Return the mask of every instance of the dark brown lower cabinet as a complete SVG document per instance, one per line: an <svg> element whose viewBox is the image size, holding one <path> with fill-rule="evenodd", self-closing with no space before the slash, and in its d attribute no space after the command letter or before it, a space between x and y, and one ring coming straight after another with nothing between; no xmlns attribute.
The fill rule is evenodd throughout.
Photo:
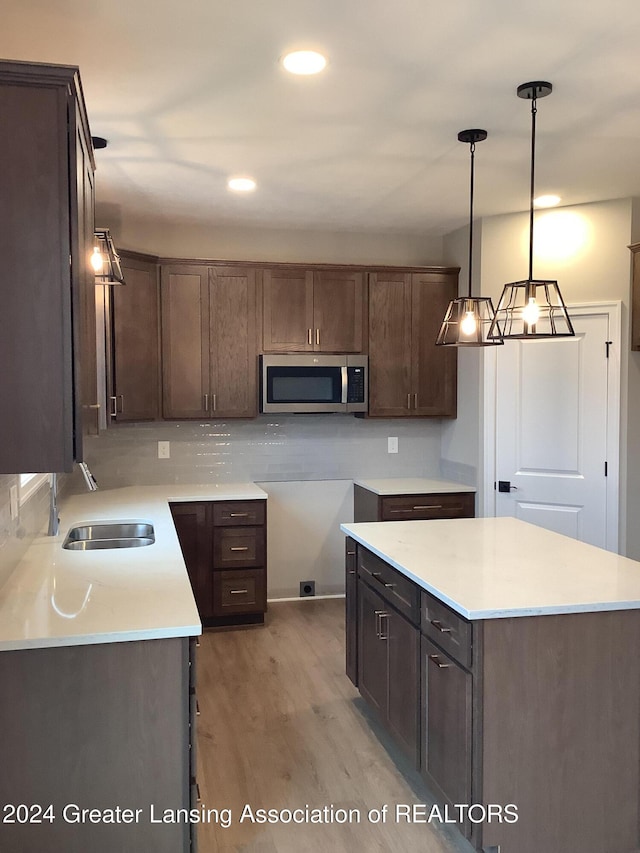
<svg viewBox="0 0 640 853"><path fill-rule="evenodd" d="M172 503L170 508L201 620L206 627L262 623L266 609L266 500L231 501Z"/></svg>
<svg viewBox="0 0 640 853"><path fill-rule="evenodd" d="M0 831L0 849L17 853L142 853L190 853L196 825L153 823L166 810L189 809L195 782L195 720L192 715L191 691L196 689L190 673L195 673L194 643L187 637L0 652L0 682L3 686L3 700L0 704L0 752L3 761L0 776L0 802L5 806ZM109 811L119 807L137 812L138 819L131 822L109 822ZM104 818L97 823L81 818L81 809L97 809ZM22 805L14 823L5 804ZM25 822L25 808L32 819Z"/></svg>
<svg viewBox="0 0 640 853"><path fill-rule="evenodd" d="M358 685L357 644L357 626L358 622L357 603L357 579L356 542L347 536L345 547L345 613L346 635L345 639L346 657L346 673L354 685Z"/></svg>
<svg viewBox="0 0 640 853"><path fill-rule="evenodd" d="M418 708L419 682L419 629L398 612L376 591L361 579L358 583L358 644L357 649L358 671L358 687L363 697L376 711L401 748L417 766L419 760L419 731Z"/></svg>
<svg viewBox="0 0 640 853"><path fill-rule="evenodd" d="M640 848L640 683L637 655L629 652L640 647L640 610L630 610L468 620L359 544L355 547L358 573L357 609L347 600L347 619L356 620L359 691L401 748L415 760L440 809L479 852L494 853L636 853ZM347 542L347 572L353 559L354 541ZM414 618L418 594L420 619ZM347 638L355 628L348 621Z"/></svg>

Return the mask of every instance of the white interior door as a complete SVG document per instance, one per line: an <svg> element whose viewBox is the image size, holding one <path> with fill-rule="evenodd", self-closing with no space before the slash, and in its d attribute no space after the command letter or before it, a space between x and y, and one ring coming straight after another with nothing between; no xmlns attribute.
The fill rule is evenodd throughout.
<svg viewBox="0 0 640 853"><path fill-rule="evenodd" d="M612 405L619 397L612 390L612 374L618 377L618 359L613 357L619 341L615 312L599 306L585 306L569 309L576 333L574 338L508 341L496 352L495 511L496 516L513 516L600 547L617 550L617 453L618 415ZM615 459L610 459L612 439L616 442ZM615 489L611 488L611 476L616 478Z"/></svg>

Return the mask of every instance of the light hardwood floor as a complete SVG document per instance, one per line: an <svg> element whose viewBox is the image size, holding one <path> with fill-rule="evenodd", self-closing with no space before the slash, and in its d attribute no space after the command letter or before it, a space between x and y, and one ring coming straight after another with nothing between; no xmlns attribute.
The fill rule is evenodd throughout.
<svg viewBox="0 0 640 853"><path fill-rule="evenodd" d="M210 809L232 809L232 825L224 829L212 821L198 827L199 853L242 851L250 853L315 853L322 851L384 851L390 853L467 853L471 848L441 826L396 823L391 814L384 825L368 822L368 811L386 804L392 812L397 804L429 803L427 790L373 720L344 671L344 603L342 599L270 604L265 627L203 634L198 652L198 778L203 807ZM360 824L239 824L239 818L246 803L254 809L322 808L326 806L360 811Z"/></svg>

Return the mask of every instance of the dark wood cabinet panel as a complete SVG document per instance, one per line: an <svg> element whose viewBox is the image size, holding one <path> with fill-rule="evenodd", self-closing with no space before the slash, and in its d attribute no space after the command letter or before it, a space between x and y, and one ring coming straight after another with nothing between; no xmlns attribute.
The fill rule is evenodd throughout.
<svg viewBox="0 0 640 853"><path fill-rule="evenodd" d="M313 345L313 272L295 269L265 269L263 276L263 352L312 351Z"/></svg>
<svg viewBox="0 0 640 853"><path fill-rule="evenodd" d="M457 354L454 348L435 347L435 340L448 303L457 293L457 274L429 272L419 273L395 273L371 273L369 280L369 415L383 417L455 417L457 398Z"/></svg>
<svg viewBox="0 0 640 853"><path fill-rule="evenodd" d="M314 272L313 308L314 350L322 352L334 352L359 353L363 351L363 315L364 311L363 286L363 274L360 272L346 271Z"/></svg>
<svg viewBox="0 0 640 853"><path fill-rule="evenodd" d="M214 616L223 618L232 617L236 615L263 614L266 609L266 587L264 569L245 569L244 570L216 572L214 576Z"/></svg>
<svg viewBox="0 0 640 853"><path fill-rule="evenodd" d="M161 271L162 305L162 330L163 414L166 419L207 417L209 409L207 397L209 390L210 355L209 338L209 297L208 268L203 266L164 266Z"/></svg>
<svg viewBox="0 0 640 853"><path fill-rule="evenodd" d="M357 664L357 637L358 611L357 592L358 588L357 575L357 556L355 540L347 536L345 546L345 622L346 674L356 687L358 683Z"/></svg>
<svg viewBox="0 0 640 853"><path fill-rule="evenodd" d="M254 417L257 413L257 382L256 319L256 291L255 270L236 267L223 268L215 267L210 269L210 340L211 350L209 391L211 402L211 412L218 417Z"/></svg>
<svg viewBox="0 0 640 853"><path fill-rule="evenodd" d="M387 722L389 729L413 763L417 768L420 762L419 715L419 688L420 632L409 621L388 607L387 629L388 638L388 705Z"/></svg>
<svg viewBox="0 0 640 853"><path fill-rule="evenodd" d="M214 570L253 567L262 566L265 561L264 527L256 527L240 526L238 527L227 527L216 529L214 539L214 553L213 564Z"/></svg>
<svg viewBox="0 0 640 853"><path fill-rule="evenodd" d="M425 773L433 779L439 788L452 803L470 803L475 801L471 798L472 716L472 675L456 663L428 639L422 637L423 693L423 766Z"/></svg>
<svg viewBox="0 0 640 853"><path fill-rule="evenodd" d="M0 111L8 131L0 136L0 159L3 165L0 181L0 263L2 267L2 310L0 314L0 362L5 366L0 377L0 396L5 414L0 427L0 473L71 471L74 460L82 460L83 413L85 432L95 420L95 409L83 410L82 405L96 405L95 332L93 361L83 367L83 354L91 358L93 283L89 262L93 232L93 156L77 68L0 61Z"/></svg>
<svg viewBox="0 0 640 853"><path fill-rule="evenodd" d="M172 517L188 573L200 617L204 620L213 616L213 578L212 574L213 564L212 540L208 519L208 504L203 502L196 503L175 503L170 505Z"/></svg>
<svg viewBox="0 0 640 853"><path fill-rule="evenodd" d="M387 718L388 669L387 648L386 640L381 638L381 616L385 611L385 603L381 596L371 590L368 585L360 581L358 585L358 687L365 700L377 711L383 721Z"/></svg>
<svg viewBox="0 0 640 853"><path fill-rule="evenodd" d="M410 413L411 399L411 274L395 273L372 273L369 278L369 415L385 417L406 416Z"/></svg>
<svg viewBox="0 0 640 853"><path fill-rule="evenodd" d="M135 853L152 850L156 853L188 853L191 828L187 823L153 824L148 820L152 805L158 816L165 810L189 808L189 746L196 729L189 726L188 673L188 637L1 652L0 657L0 680L6 700L0 703L0 749L4 769L0 777L0 797L3 803L54 805L55 822L1 824L2 851L85 853ZM62 819L62 809L69 804L78 804L79 808L141 809L141 821L131 823L68 822Z"/></svg>
<svg viewBox="0 0 640 853"><path fill-rule="evenodd" d="M113 401L116 422L154 420L160 417L159 291L157 261L130 257L121 252L121 263L126 286L111 286L109 294L111 301L113 321Z"/></svg>
<svg viewBox="0 0 640 853"><path fill-rule="evenodd" d="M449 302L457 296L457 277L446 277L431 273L420 274L414 273L412 277L412 317L411 348L413 416L428 416L455 417L457 409L457 351L455 347L435 347L435 341Z"/></svg>

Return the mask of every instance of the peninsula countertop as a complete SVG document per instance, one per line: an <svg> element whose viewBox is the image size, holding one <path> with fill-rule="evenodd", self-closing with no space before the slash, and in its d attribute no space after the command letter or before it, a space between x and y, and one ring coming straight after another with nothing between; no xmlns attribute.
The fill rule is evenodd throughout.
<svg viewBox="0 0 640 853"><path fill-rule="evenodd" d="M418 494L443 494L474 493L476 489L470 486L440 479L417 477L407 477L405 478L391 478L359 479L354 481L354 485L359 486L381 496L409 495Z"/></svg>
<svg viewBox="0 0 640 853"><path fill-rule="evenodd" d="M170 502L234 500L266 500L268 495L252 482L211 485L131 487L73 495L63 501L60 510L60 532L56 537L42 536L36 539L0 590L0 650L10 650L116 642L197 635L201 633L201 624L169 507ZM144 547L87 551L64 550L61 545L72 526L115 520L149 522L154 526L155 543Z"/></svg>
<svg viewBox="0 0 640 853"><path fill-rule="evenodd" d="M514 518L466 518L459 519L341 524L341 530L466 618L472 620L631 609L640 609L640 563Z"/></svg>

